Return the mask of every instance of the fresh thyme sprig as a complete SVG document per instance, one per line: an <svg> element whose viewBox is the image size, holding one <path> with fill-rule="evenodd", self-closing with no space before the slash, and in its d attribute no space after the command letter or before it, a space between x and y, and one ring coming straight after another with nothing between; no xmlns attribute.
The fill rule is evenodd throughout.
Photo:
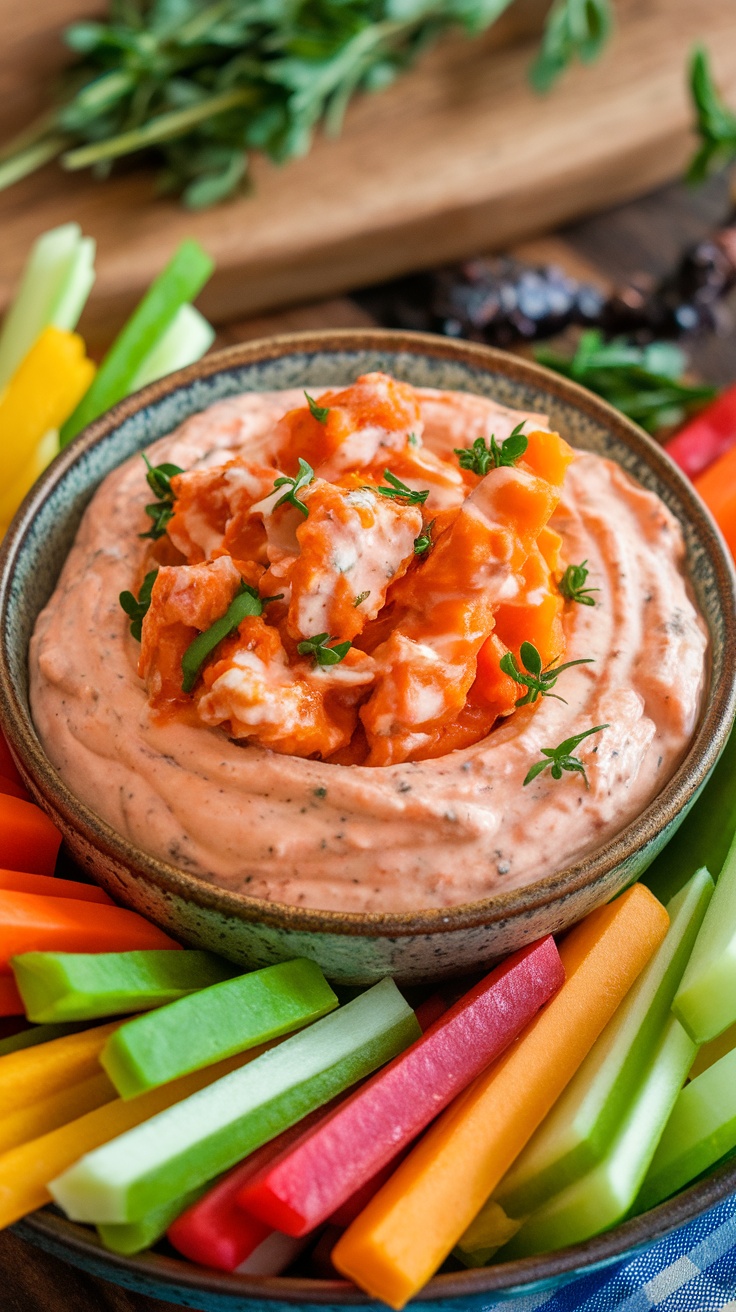
<svg viewBox="0 0 736 1312"><path fill-rule="evenodd" d="M309 513L307 505L297 497L297 493L311 483L314 479L314 469L300 456L299 461L299 473L294 479L287 476L281 476L274 481L274 490L289 485L289 490L274 504L274 510L287 503L293 504L306 518Z"/></svg>
<svg viewBox="0 0 736 1312"><path fill-rule="evenodd" d="M422 532L414 541L414 555L423 555L432 547L433 543L431 534L436 521L433 518L424 528Z"/></svg>
<svg viewBox="0 0 736 1312"><path fill-rule="evenodd" d="M417 491L410 488L387 469L384 469L384 477L391 486L380 486L376 489L379 494L388 498L404 501L410 505L425 504L429 494L429 489Z"/></svg>
<svg viewBox="0 0 736 1312"><path fill-rule="evenodd" d="M522 431L526 421L522 421L500 445L496 442L495 435L492 434L487 445L482 436L475 440L471 448L455 448L453 452L457 455L460 467L483 477L488 473L490 468L507 467L513 466L526 452L529 441Z"/></svg>
<svg viewBox="0 0 736 1312"><path fill-rule="evenodd" d="M137 599L131 591L122 591L119 596L119 603L130 620L130 634L140 643L142 635L142 623L150 607L152 589L158 573L158 569L154 569L146 574L141 585Z"/></svg>
<svg viewBox="0 0 736 1312"><path fill-rule="evenodd" d="M589 572L586 559L580 564L569 564L557 585L561 594L568 600L588 606L595 606L596 602L591 594L600 591L600 588L586 586L586 582Z"/></svg>
<svg viewBox="0 0 736 1312"><path fill-rule="evenodd" d="M193 640L182 657L182 690L187 693L191 692L203 664L223 639L235 631L246 617L261 615L265 606L270 602L282 599L283 594L261 598L257 590L242 581L237 593L224 615Z"/></svg>
<svg viewBox="0 0 736 1312"><path fill-rule="evenodd" d="M567 739L554 748L540 748L544 759L535 763L529 770L523 782L523 786L527 786L545 770L549 767L553 779L559 780L564 772L577 772L582 774L587 788L589 787L585 765L572 753L584 739L609 727L607 723L589 729Z"/></svg>
<svg viewBox="0 0 736 1312"><path fill-rule="evenodd" d="M319 422L323 424L326 423L329 413L329 407L320 407L310 395L305 390L304 394L306 398L311 415Z"/></svg>
<svg viewBox="0 0 736 1312"><path fill-rule="evenodd" d="M170 463L163 463L157 466L152 466L146 455L142 452L142 457L147 467L146 480L157 498L156 503L150 503L145 507L146 513L152 520L152 528L146 533L139 534L140 538L157 540L163 536L174 513L175 496L170 483L171 478L184 472L180 467Z"/></svg>
<svg viewBox="0 0 736 1312"><path fill-rule="evenodd" d="M692 54L690 69L690 88L696 115L696 128L701 140L701 144L689 166L687 177L692 184L701 183L713 169L729 163L736 158L736 114L729 109L720 96L714 80L707 51L702 47L697 47Z"/></svg>
<svg viewBox="0 0 736 1312"><path fill-rule="evenodd" d="M324 666L332 666L341 662L346 656L352 645L349 640L330 647L325 644L335 641L325 632L314 636L301 642L297 646L298 654L311 656L315 665Z"/></svg>
<svg viewBox="0 0 736 1312"><path fill-rule="evenodd" d="M539 696L545 697L550 696L564 702L566 700L552 691L560 674L570 668L587 663L594 663L592 658L582 658L557 666L550 665L543 667L540 653L531 642L522 642L520 649L520 656L525 672L521 671L518 667L513 653L509 651L499 660L500 669L517 683L527 688L526 694L515 702L517 707L536 703Z"/></svg>
<svg viewBox="0 0 736 1312"><path fill-rule="evenodd" d="M353 606L356 608L362 604L371 594L370 590L365 590L367 591L362 592L355 597L353 601Z"/></svg>
<svg viewBox="0 0 736 1312"><path fill-rule="evenodd" d="M611 0L555 0L547 17L541 50L531 70L531 81L536 90L543 93L548 91L561 74L576 57L584 63L590 63L599 56L610 35L613 25L613 10Z"/></svg>

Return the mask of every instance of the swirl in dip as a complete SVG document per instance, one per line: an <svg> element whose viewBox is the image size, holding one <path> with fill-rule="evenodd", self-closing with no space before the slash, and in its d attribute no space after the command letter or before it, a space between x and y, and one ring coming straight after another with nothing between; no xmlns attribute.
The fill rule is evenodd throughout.
<svg viewBox="0 0 736 1312"><path fill-rule="evenodd" d="M137 456L107 477L89 506L57 587L37 623L30 654L32 711L47 754L71 790L130 841L202 878L263 899L324 909L388 912L467 903L538 880L596 848L634 818L672 775L696 726L705 675L706 631L685 584L682 532L666 507L609 460L572 450L540 417L507 410L479 396L412 388L376 373L313 400L295 392L244 395L212 406L148 450L152 475ZM152 598L134 637L118 598L126 590L145 601ZM560 770L545 753L576 737ZM582 592L570 587L570 564L589 571ZM538 671L565 663L557 679Z"/></svg>

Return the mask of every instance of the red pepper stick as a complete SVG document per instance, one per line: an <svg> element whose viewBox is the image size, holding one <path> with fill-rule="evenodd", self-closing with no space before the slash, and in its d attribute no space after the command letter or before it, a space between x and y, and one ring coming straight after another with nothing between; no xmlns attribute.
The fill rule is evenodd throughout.
<svg viewBox="0 0 736 1312"><path fill-rule="evenodd" d="M670 456L689 477L694 479L719 457L736 445L736 384L722 393L719 397L679 430L665 445L665 449Z"/></svg>
<svg viewBox="0 0 736 1312"><path fill-rule="evenodd" d="M391 1162L444 1108L496 1059L564 982L564 971L553 939L549 937L514 955L473 988L405 1052L369 1080L317 1126L253 1177L239 1195L239 1202L252 1215L289 1235L301 1236L329 1218L352 1195Z"/></svg>
<svg viewBox="0 0 736 1312"><path fill-rule="evenodd" d="M0 1016L4 1017L15 1016L24 1016L25 1009L13 976L0 976Z"/></svg>
<svg viewBox="0 0 736 1312"><path fill-rule="evenodd" d="M0 776L17 784L22 786L22 781L9 749L7 742L1 732L0 734Z"/></svg>

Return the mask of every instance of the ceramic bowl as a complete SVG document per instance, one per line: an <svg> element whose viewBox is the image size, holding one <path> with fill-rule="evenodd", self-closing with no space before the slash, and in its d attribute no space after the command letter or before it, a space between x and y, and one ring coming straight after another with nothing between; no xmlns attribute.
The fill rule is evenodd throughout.
<svg viewBox="0 0 736 1312"><path fill-rule="evenodd" d="M473 970L546 934L562 930L637 878L669 839L709 775L726 740L734 715L736 691L736 613L733 571L720 536L691 487L653 441L606 404L570 382L527 361L487 348L426 335L377 330L299 334L242 345L214 355L124 400L87 429L55 460L25 501L7 534L0 557L0 718L25 783L61 829L72 857L118 900L138 910L192 944L213 949L236 961L255 966L302 954L317 960L334 981L367 984L389 973L402 982L418 982ZM690 583L711 634L711 673L699 725L683 762L655 800L611 841L568 868L530 886L452 908L401 914L365 914L301 909L220 890L130 844L69 791L47 759L34 730L28 707L27 650L35 619L51 593L88 501L104 476L132 454L219 399L244 391L343 384L370 370L383 370L416 385L473 391L519 409L543 411L574 445L614 458L645 486L658 492L683 525Z"/></svg>

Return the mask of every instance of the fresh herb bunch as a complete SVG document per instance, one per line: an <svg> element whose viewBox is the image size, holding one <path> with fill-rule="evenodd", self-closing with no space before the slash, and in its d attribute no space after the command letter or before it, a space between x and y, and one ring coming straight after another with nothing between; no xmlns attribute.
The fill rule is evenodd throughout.
<svg viewBox="0 0 736 1312"><path fill-rule="evenodd" d="M699 47L693 52L690 69L690 87L696 114L696 129L701 139L701 145L690 164L687 178L693 184L702 183L713 168L727 164L736 158L736 114L727 107L721 98L715 84L707 52L704 48Z"/></svg>
<svg viewBox="0 0 736 1312"><path fill-rule="evenodd" d="M535 356L539 362L588 388L602 397L650 432L683 422L690 408L701 406L716 396L718 388L706 384L689 384L683 377L687 358L675 344L657 341L641 347L619 338L607 343L599 330L588 330L582 334L574 356L564 356L545 347L536 348Z"/></svg>
<svg viewBox="0 0 736 1312"><path fill-rule="evenodd" d="M60 104L6 146L0 156L0 188L9 185L58 156L66 169L92 168L98 177L105 177L115 159L146 150L160 166L160 190L180 194L186 206L201 209L236 193L247 181L248 151L259 149L278 163L308 152L315 129L322 124L331 135L339 132L347 106L356 91L381 89L390 83L442 34L456 26L475 36L494 23L513 0L280 0L111 0L106 21L80 21L66 30L66 42L80 58L67 77ZM591 59L604 43L610 23L610 0L555 0L533 81L547 89L572 58Z"/></svg>
<svg viewBox="0 0 736 1312"><path fill-rule="evenodd" d="M493 433L487 445L482 436L475 440L470 448L455 448L453 453L457 455L460 467L483 477L488 473L490 468L511 467L525 454L529 441L522 431L526 421L522 421L499 446Z"/></svg>

